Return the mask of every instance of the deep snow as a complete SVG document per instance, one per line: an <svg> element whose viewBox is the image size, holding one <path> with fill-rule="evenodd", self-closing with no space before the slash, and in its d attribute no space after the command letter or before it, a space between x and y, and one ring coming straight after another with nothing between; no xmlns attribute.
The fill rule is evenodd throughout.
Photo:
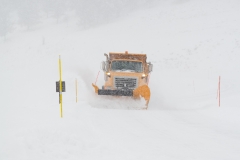
<svg viewBox="0 0 240 160"><path fill-rule="evenodd" d="M238 160L240 156L240 77L239 73L240 45L240 31L239 2L235 0L219 0L207 1L175 1L160 3L156 7L135 12L112 23L81 31L76 24L74 17L68 23L52 24L47 20L41 25L30 31L18 30L10 34L6 41L0 40L0 78L1 98L0 125L1 129L0 144L0 159L6 160L15 159L47 159L51 160L70 159L132 159L162 159L169 160L178 159L221 160L225 159ZM105 58L102 54L112 51L125 51L148 54L148 61L152 62L154 66L149 85L152 94L148 110L134 110L128 108L139 104L130 100L124 101L97 97L94 93L91 83L95 82L99 69L99 65ZM55 91L55 81L59 80L58 67L58 55L62 55L63 78L66 82L67 92L63 94L63 118L60 118L58 99L58 95ZM217 94L218 76L221 76L221 106L218 108ZM78 79L78 103L75 102L75 79ZM100 86L104 83L102 70L96 84Z"/></svg>

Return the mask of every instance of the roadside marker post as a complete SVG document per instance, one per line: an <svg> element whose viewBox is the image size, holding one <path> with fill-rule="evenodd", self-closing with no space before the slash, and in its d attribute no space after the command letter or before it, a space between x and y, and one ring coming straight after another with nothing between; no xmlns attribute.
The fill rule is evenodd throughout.
<svg viewBox="0 0 240 160"><path fill-rule="evenodd" d="M77 79L75 79L75 83L76 91L76 104L78 101L78 84Z"/></svg>
<svg viewBox="0 0 240 160"><path fill-rule="evenodd" d="M62 81L62 70L61 61L61 57L59 54L59 62L58 60L59 66L59 72L60 80L56 82L56 92L59 92L59 97L60 111L60 115L61 119L63 117L62 108L62 92L65 92L66 90L66 88L65 81Z"/></svg>
<svg viewBox="0 0 240 160"><path fill-rule="evenodd" d="M219 92L218 97L219 99L218 100L219 108L220 106L220 83L221 77L219 75L219 85L218 86L219 90L218 94Z"/></svg>
<svg viewBox="0 0 240 160"><path fill-rule="evenodd" d="M96 85L100 71L99 71L96 78L95 85Z"/></svg>
<svg viewBox="0 0 240 160"><path fill-rule="evenodd" d="M219 108L220 106L220 84L221 76L219 76L218 85L217 95L218 103Z"/></svg>

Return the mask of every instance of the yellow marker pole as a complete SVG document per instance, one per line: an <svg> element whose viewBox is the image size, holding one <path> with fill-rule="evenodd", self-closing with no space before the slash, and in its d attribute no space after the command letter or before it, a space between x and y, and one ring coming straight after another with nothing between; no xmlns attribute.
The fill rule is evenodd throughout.
<svg viewBox="0 0 240 160"><path fill-rule="evenodd" d="M59 92L60 98L59 96L60 100L60 117L62 118L63 117L62 110L62 74L61 61L61 57L59 54L59 69L60 79L59 83L60 85L59 90L60 88Z"/></svg>
<svg viewBox="0 0 240 160"><path fill-rule="evenodd" d="M77 86L78 88L77 83L77 79L75 80L76 92L76 104L78 100L78 97L77 99L78 96L78 90Z"/></svg>

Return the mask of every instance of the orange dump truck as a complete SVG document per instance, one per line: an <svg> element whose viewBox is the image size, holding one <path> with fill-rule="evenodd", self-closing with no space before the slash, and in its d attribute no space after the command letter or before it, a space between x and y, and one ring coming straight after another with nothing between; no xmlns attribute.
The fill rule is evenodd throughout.
<svg viewBox="0 0 240 160"><path fill-rule="evenodd" d="M99 95L124 96L130 96L136 99L140 99L142 96L146 101L146 105L147 107L150 99L150 90L148 86L149 73L152 71L153 65L149 62L146 61L147 57L146 54L136 54L126 52L124 53L116 53L110 52L109 55L105 54L106 60L101 63L101 68L104 72L105 83L100 90L96 85L92 84L95 90L95 92Z"/></svg>

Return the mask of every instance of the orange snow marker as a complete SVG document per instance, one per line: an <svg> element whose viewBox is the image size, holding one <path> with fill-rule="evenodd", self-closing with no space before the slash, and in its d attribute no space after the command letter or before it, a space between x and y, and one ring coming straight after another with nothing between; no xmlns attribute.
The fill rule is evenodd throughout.
<svg viewBox="0 0 240 160"><path fill-rule="evenodd" d="M99 70L97 77L96 78L95 84L96 86L96 82L97 82L100 71Z"/></svg>
<svg viewBox="0 0 240 160"><path fill-rule="evenodd" d="M92 83L93 88L94 86L95 92L96 93L98 93L99 88L96 86L96 82L97 82L100 71L99 71L95 81L95 84Z"/></svg>
<svg viewBox="0 0 240 160"><path fill-rule="evenodd" d="M78 89L77 86L78 88L77 82L78 84L77 79L76 77L75 82L76 94L76 104L78 101Z"/></svg>
<svg viewBox="0 0 240 160"><path fill-rule="evenodd" d="M219 95L218 96L219 100L218 103L220 108L220 79L221 77L219 75L219 86L218 84L219 91Z"/></svg>
<svg viewBox="0 0 240 160"><path fill-rule="evenodd" d="M221 77L219 76L218 88L217 93L218 105L220 108L220 81Z"/></svg>

